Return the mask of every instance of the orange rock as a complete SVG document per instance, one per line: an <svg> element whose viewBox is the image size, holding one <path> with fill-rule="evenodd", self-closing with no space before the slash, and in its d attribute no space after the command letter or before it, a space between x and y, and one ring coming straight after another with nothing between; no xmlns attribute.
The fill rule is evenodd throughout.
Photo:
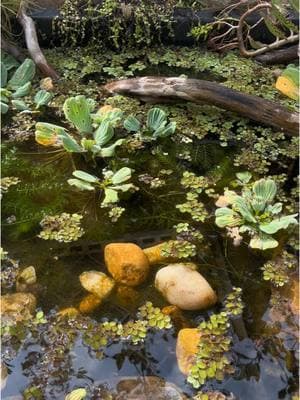
<svg viewBox="0 0 300 400"><path fill-rule="evenodd" d="M79 277L82 286L89 292L93 294L101 299L107 298L113 289L115 284L114 280L105 274L101 272L97 271L84 271Z"/></svg>
<svg viewBox="0 0 300 400"><path fill-rule="evenodd" d="M167 263L172 262L177 260L175 258L169 257L164 256L161 251L166 242L164 242L157 245L147 248L143 250L144 254L146 255L149 261L150 265L154 265L162 263Z"/></svg>
<svg viewBox="0 0 300 400"><path fill-rule="evenodd" d="M105 263L108 269L108 270L116 281L129 286L137 286L146 280L149 270L149 263L147 258L142 249L133 243L111 243L105 247L104 253Z"/></svg>
<svg viewBox="0 0 300 400"><path fill-rule="evenodd" d="M98 297L93 294L89 294L83 298L79 305L79 311L84 314L88 314L91 313L101 304L102 300Z"/></svg>
<svg viewBox="0 0 300 400"><path fill-rule="evenodd" d="M189 372L195 361L196 354L198 349L198 345L200 340L200 333L197 328L184 328L179 331L176 346L176 353L177 361L179 369L184 375L188 375Z"/></svg>

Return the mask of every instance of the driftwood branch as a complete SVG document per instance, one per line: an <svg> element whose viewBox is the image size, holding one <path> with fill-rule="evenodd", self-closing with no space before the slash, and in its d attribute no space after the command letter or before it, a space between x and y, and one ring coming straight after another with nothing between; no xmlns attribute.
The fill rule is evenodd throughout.
<svg viewBox="0 0 300 400"><path fill-rule="evenodd" d="M51 78L56 81L59 77L55 70L49 65L39 45L35 26L34 22L31 17L26 14L26 8L25 3L21 2L19 10L17 16L19 22L24 30L26 45L29 53L31 57L43 75Z"/></svg>
<svg viewBox="0 0 300 400"><path fill-rule="evenodd" d="M280 49L255 57L255 60L261 63L266 64L284 64L289 63L298 58L298 45L294 45L283 49Z"/></svg>
<svg viewBox="0 0 300 400"><path fill-rule="evenodd" d="M125 80L115 81L106 85L105 88L110 94L119 94L137 97L143 100L158 103L177 101L186 101L203 104L204 103L216 106L241 115L250 119L282 131L291 136L298 136L299 128L299 114L295 112L290 112L284 107L276 103L257 96L246 94L226 87L218 83L194 79L190 79L174 77L170 78L162 77L144 77Z"/></svg>
<svg viewBox="0 0 300 400"><path fill-rule="evenodd" d="M250 51L246 49L243 35L243 31L245 20L251 14L260 10L266 9L271 9L272 5L269 3L261 3L246 11L240 18L237 28L237 39L239 47L240 54L246 57L254 57L265 53L272 50L278 49L288 44L294 43L299 41L299 34L294 34L293 32L286 38L280 40L276 39L274 42L259 49Z"/></svg>

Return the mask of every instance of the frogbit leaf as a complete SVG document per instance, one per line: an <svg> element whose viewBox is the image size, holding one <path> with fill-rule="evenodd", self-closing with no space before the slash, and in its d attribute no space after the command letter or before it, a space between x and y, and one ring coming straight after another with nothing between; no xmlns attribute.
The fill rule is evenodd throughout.
<svg viewBox="0 0 300 400"><path fill-rule="evenodd" d="M140 130L141 126L141 125L138 119L131 115L129 115L124 121L123 125L126 130L130 132L137 132Z"/></svg>
<svg viewBox="0 0 300 400"><path fill-rule="evenodd" d="M233 210L226 207L223 207L216 210L215 215L216 219L215 220L216 225L222 228L228 226L228 227L232 227L240 225L243 223L243 219L236 213Z"/></svg>
<svg viewBox="0 0 300 400"><path fill-rule="evenodd" d="M79 179L68 179L68 181L67 181L69 185L74 186L81 190L86 190L93 191L95 189L90 183L83 181Z"/></svg>
<svg viewBox="0 0 300 400"><path fill-rule="evenodd" d="M164 126L164 122L161 126L161 127L156 130L153 134L154 137L166 137L171 135L175 132L176 128L176 122L170 122L168 125Z"/></svg>
<svg viewBox="0 0 300 400"><path fill-rule="evenodd" d="M35 74L35 66L34 62L30 59L26 58L24 61L18 68L15 72L12 77L9 81L7 85L8 88L11 89L16 90L32 80Z"/></svg>
<svg viewBox="0 0 300 400"><path fill-rule="evenodd" d="M34 101L36 105L36 108L38 108L44 105L48 105L52 98L53 98L53 94L43 89L37 92L34 98Z"/></svg>
<svg viewBox="0 0 300 400"><path fill-rule="evenodd" d="M252 216L251 210L248 206L244 198L240 196L236 196L234 200L234 202L233 206L235 209L235 210L239 212L245 220L250 222L255 223L257 222L253 215Z"/></svg>
<svg viewBox="0 0 300 400"><path fill-rule="evenodd" d="M94 183L100 180L96 177L97 176L92 175L80 170L76 170L71 174L75 177L90 183Z"/></svg>
<svg viewBox="0 0 300 400"><path fill-rule="evenodd" d="M269 179L260 179L253 184L253 192L255 196L261 199L267 203L272 201L274 198L276 194L277 190L276 184L273 180Z"/></svg>
<svg viewBox="0 0 300 400"><path fill-rule="evenodd" d="M112 179L112 184L115 185L122 183L130 179L132 170L131 169L127 167L123 167L114 174L111 179Z"/></svg>
<svg viewBox="0 0 300 400"><path fill-rule="evenodd" d="M66 100L63 106L63 109L66 119L72 123L78 130L81 134L88 133L92 133L92 122L90 114L90 105L88 101L85 96L80 95L75 97L71 97Z"/></svg>
<svg viewBox="0 0 300 400"><path fill-rule="evenodd" d="M105 148L101 148L99 152L99 155L104 158L106 157L110 157L114 156L116 147L120 146L125 140L126 139L120 139L115 142L115 143L110 146Z"/></svg>
<svg viewBox="0 0 300 400"><path fill-rule="evenodd" d="M268 234L273 234L280 230L281 229L287 229L290 224L296 224L298 223L296 218L295 217L299 214L291 214L293 215L283 216L281 218L273 219L270 223L264 224L260 224L259 226L260 230Z"/></svg>
<svg viewBox="0 0 300 400"><path fill-rule="evenodd" d="M19 111L23 111L28 110L28 107L24 101L16 99L17 100L12 100L12 102L11 102L14 107Z"/></svg>
<svg viewBox="0 0 300 400"><path fill-rule="evenodd" d="M250 172L246 171L244 172L236 173L236 176L241 183L246 184L251 180L252 176L252 174Z"/></svg>
<svg viewBox="0 0 300 400"><path fill-rule="evenodd" d="M254 236L250 241L249 246L252 248L256 249L265 250L277 247L278 246L278 242L271 236L263 233L259 233L259 234Z"/></svg>
<svg viewBox="0 0 300 400"><path fill-rule="evenodd" d="M162 110L159 108L153 108L149 110L147 116L147 126L150 130L154 132L155 131L159 128L160 128L163 123L166 119L166 113Z"/></svg>
<svg viewBox="0 0 300 400"><path fill-rule="evenodd" d="M12 97L16 99L16 98L20 98L25 96L29 94L31 89L31 82L27 82L22 86L17 89L12 95Z"/></svg>
<svg viewBox="0 0 300 400"><path fill-rule="evenodd" d="M64 149L68 152L83 152L85 151L76 141L73 137L66 132L64 132L58 136L62 141Z"/></svg>
<svg viewBox="0 0 300 400"><path fill-rule="evenodd" d="M105 197L103 201L102 200L102 204L107 204L114 203L118 202L119 198L118 197L118 193L117 191L110 188L105 188Z"/></svg>
<svg viewBox="0 0 300 400"><path fill-rule="evenodd" d="M103 120L93 135L97 145L102 146L109 142L109 141L114 135L114 130L109 121L107 120L104 121Z"/></svg>
<svg viewBox="0 0 300 400"><path fill-rule="evenodd" d="M36 142L42 145L47 146L57 145L58 143L59 135L63 135L66 131L63 127L48 123L41 122L37 122L35 126L35 138Z"/></svg>

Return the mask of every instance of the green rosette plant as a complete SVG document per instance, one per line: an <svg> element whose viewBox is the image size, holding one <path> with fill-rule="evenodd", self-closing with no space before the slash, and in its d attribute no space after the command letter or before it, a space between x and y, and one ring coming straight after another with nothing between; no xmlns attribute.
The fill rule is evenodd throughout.
<svg viewBox="0 0 300 400"><path fill-rule="evenodd" d="M129 132L139 133L147 136L154 140L158 138L163 138L167 137L171 135L175 132L176 128L176 122L168 122L166 113L162 109L158 108L153 108L148 111L145 127L143 127L138 119L132 115L129 115L124 121L123 125L125 129Z"/></svg>
<svg viewBox="0 0 300 400"><path fill-rule="evenodd" d="M84 190L93 191L99 189L104 192L105 195L102 201L102 205L117 203L119 199L119 193L128 191L131 189L135 189L135 186L131 183L123 183L130 180L132 171L129 167L123 167L116 172L110 171L106 171L104 174L104 178L103 180L93 175L87 173L83 171L79 170L74 171L73 174L74 178L69 179L68 182L71 186L74 186L80 190Z"/></svg>
<svg viewBox="0 0 300 400"><path fill-rule="evenodd" d="M114 127L121 118L123 114L121 110L113 109L107 112L92 114L95 104L93 100L80 95L81 96L71 97L66 100L63 106L63 111L66 118L77 131L71 134L64 127L39 121L36 125L35 138L37 143L46 146L52 146L63 147L64 150L71 153L92 153L93 157L113 157L115 153L115 149L123 143L125 139L119 139L113 143L109 144L114 135Z"/></svg>
<svg viewBox="0 0 300 400"><path fill-rule="evenodd" d="M281 215L282 209L282 203L278 202L274 203L277 190L276 183L271 179L260 179L252 184L252 188L244 185L240 196L236 192L227 190L222 197L222 203L227 205L218 209L215 211L215 222L217 226L222 228L227 227L229 228L238 227L239 233L248 233L251 237L249 245L252 248L263 250L274 248L278 246L278 241L272 235L283 229L287 229L290 225L297 224L296 218L298 214L286 215Z"/></svg>

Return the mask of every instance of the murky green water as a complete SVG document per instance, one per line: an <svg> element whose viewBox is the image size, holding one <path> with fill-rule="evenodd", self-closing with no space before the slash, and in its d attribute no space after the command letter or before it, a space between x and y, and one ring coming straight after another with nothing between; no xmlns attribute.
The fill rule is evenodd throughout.
<svg viewBox="0 0 300 400"><path fill-rule="evenodd" d="M121 149L109 165L116 169L126 165L134 169L133 182L140 190L122 198L120 205L127 210L115 224L107 216L107 211L99 206L100 200L95 194L75 192L66 182L75 166L99 175L106 163L100 161L87 169L83 159L76 155L72 158L64 152L50 152L30 140L25 142L3 141L2 176L18 176L22 182L4 194L2 209L2 245L11 258L19 260L21 268L30 265L35 266L38 278L36 293L39 307L43 310L50 322L57 310L78 304L86 292L81 288L78 277L81 272L89 270L106 271L103 259L103 248L106 243L117 241L135 242L143 248L175 236L171 227L186 220L174 206L184 200L185 194L179 181L185 169L204 176L217 174L221 169L222 178L217 185L220 189L233 179L236 169L232 162L236 147L221 148L217 140L195 140L191 143L176 143L168 139L146 147L133 155ZM271 302L272 294L269 283L262 281L260 268L264 262L264 257L243 245L238 248L232 246L229 240L223 240L211 218L200 228L206 240L198 249L196 260L200 265L199 269L217 291L221 299L230 289L231 285L242 287L245 306L242 318L235 321L231 332L233 343L231 355L236 372L221 382L212 380L203 388L221 390L225 393L232 393L240 400L266 399L291 399L297 388L297 328L295 319L283 305L279 309L283 320L277 320ZM49 365L49 353L54 345L48 325L38 328L38 334L24 338L15 352L4 344L3 357L7 365L9 375L2 396L3 400L19 395L29 386L42 384L46 399L64 399L65 394L75 387L87 387L92 392L106 382L113 387L117 377L154 375L174 383L188 395L195 393L177 367L175 351L177 330L150 332L144 343L137 345L120 342L107 345L102 359L78 336L71 348L66 350L62 358L54 358ZM134 318L137 308L149 299L157 306L168 305L153 287L154 268L146 283L136 289L136 296L126 300L114 294L90 317L98 322L106 318L124 321ZM77 242L64 244L37 238L40 228L39 223L45 214L82 213L85 235ZM165 185L154 190L137 178L144 173L156 178L162 169L169 169L173 172L165 178ZM183 312L192 328L213 312L221 309L219 305L206 312ZM46 113L39 120L57 123L58 115ZM214 211L213 201L206 198L206 208L212 216ZM191 157L187 160L179 154L189 151ZM52 366L44 372L45 365Z"/></svg>

